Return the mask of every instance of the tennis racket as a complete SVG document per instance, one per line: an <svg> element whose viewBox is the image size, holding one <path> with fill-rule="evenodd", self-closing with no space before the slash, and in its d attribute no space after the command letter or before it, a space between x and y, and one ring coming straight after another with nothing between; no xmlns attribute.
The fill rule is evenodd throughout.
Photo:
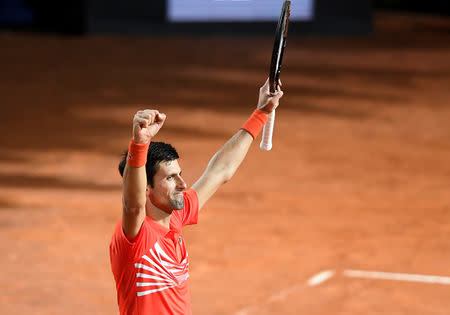
<svg viewBox="0 0 450 315"><path fill-rule="evenodd" d="M270 93L275 94L277 90L284 50L286 43L290 12L291 1L285 0L283 4L279 20L277 25L272 55L269 75ZM263 131L262 140L260 144L261 149L269 151L272 147L272 139L275 116L275 110L273 110L269 116L269 118L264 127Z"/></svg>

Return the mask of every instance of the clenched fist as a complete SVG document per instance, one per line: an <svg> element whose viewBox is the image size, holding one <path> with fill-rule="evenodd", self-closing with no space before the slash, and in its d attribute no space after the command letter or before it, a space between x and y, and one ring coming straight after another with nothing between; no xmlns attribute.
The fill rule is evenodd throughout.
<svg viewBox="0 0 450 315"><path fill-rule="evenodd" d="M150 141L158 132L162 126L166 118L165 114L161 113L157 110L151 110L147 109L145 110L141 110L136 113L133 120L133 141L136 143L146 143Z"/></svg>

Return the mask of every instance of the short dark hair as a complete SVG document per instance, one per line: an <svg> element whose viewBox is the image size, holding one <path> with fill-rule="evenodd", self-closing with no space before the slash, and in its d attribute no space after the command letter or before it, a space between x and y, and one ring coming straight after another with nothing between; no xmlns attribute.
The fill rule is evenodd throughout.
<svg viewBox="0 0 450 315"><path fill-rule="evenodd" d="M178 159L179 157L178 153L172 145L162 142L151 142L147 154L146 171L147 179L147 183L149 183L151 187L154 187L154 176L159 168L159 163L163 161L172 161ZM125 151L119 164L118 169L121 176L123 177L123 173L125 168L128 151Z"/></svg>

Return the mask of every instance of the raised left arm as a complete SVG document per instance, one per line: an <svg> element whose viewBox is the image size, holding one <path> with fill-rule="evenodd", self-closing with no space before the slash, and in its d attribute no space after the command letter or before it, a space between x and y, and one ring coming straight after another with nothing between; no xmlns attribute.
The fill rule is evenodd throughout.
<svg viewBox="0 0 450 315"><path fill-rule="evenodd" d="M253 140L253 135L248 131L244 129L240 129L228 140L220 150L215 153L201 177L196 181L192 187L196 191L199 201L199 209L201 209L208 199L216 192L219 187L231 179L234 174L244 159ZM268 80L260 89L257 109L267 114L273 111L279 104L279 100L283 95L279 84L279 89L275 95L271 95L269 91L269 85Z"/></svg>

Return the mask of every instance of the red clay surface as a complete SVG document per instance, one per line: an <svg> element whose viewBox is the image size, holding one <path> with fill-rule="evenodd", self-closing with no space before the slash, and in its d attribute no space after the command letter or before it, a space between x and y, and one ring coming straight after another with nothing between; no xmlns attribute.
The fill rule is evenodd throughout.
<svg viewBox="0 0 450 315"><path fill-rule="evenodd" d="M237 174L204 206L198 225L185 230L191 262L192 305L194 314L448 314L450 307L450 285L344 278L342 270L354 269L450 276L450 20L382 15L377 17L375 34L364 38L289 38L282 77L285 94L277 114L273 151L262 152L255 143ZM184 177L191 185L204 169L211 155L240 127L256 105L258 89L266 77L272 42L270 37L206 38L85 37L75 38L2 32L0 36L1 153L0 158L0 314L117 314L114 283L109 263L108 246L113 229L121 214L121 180L116 170L121 151L128 146L133 113L144 105L165 112L169 118L157 138L173 144L180 151ZM324 269L337 271L333 278L315 287L307 286L307 279Z"/></svg>

